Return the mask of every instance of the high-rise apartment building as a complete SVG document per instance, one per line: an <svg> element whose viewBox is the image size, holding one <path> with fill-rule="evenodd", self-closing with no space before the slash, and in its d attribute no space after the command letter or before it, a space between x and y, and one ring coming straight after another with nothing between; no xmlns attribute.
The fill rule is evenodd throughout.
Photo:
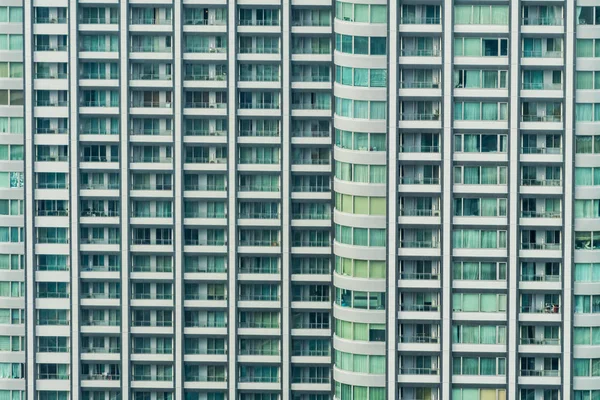
<svg viewBox="0 0 600 400"><path fill-rule="evenodd" d="M600 400L600 0L167 0L0 0L0 400L586 400Z"/></svg>

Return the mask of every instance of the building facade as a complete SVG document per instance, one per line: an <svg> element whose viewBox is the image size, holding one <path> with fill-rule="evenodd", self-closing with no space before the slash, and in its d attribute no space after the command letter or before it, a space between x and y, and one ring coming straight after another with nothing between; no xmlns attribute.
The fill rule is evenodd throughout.
<svg viewBox="0 0 600 400"><path fill-rule="evenodd" d="M0 12L0 399L61 400L234 400L505 400L600 400L600 65L600 3L596 0L425 0L236 0L2 0Z"/></svg>

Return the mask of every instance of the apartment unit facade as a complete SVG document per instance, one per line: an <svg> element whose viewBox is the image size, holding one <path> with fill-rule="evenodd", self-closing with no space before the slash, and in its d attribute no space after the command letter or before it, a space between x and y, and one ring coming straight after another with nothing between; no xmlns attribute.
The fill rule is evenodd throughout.
<svg viewBox="0 0 600 400"><path fill-rule="evenodd" d="M595 0L384 1L280 0L4 0L0 6L0 393L0 398L20 399L151 400L381 400L600 399L600 232L600 181L600 66L600 4Z"/></svg>

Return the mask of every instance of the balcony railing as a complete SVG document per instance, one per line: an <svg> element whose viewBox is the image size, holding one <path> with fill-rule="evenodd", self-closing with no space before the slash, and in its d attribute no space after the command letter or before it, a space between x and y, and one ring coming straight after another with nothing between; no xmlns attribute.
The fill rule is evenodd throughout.
<svg viewBox="0 0 600 400"><path fill-rule="evenodd" d="M292 137L329 137L330 135L330 131L328 130L321 131L317 130L311 130L309 131L292 131Z"/></svg>
<svg viewBox="0 0 600 400"><path fill-rule="evenodd" d="M66 79L68 78L68 74L66 73L52 72L39 72L34 74L34 78L39 79Z"/></svg>
<svg viewBox="0 0 600 400"><path fill-rule="evenodd" d="M109 18L101 17L80 17L80 24L118 24L119 20L118 16L114 16Z"/></svg>
<svg viewBox="0 0 600 400"><path fill-rule="evenodd" d="M406 272L401 272L401 279L408 280L439 280L440 277L438 273L428 273Z"/></svg>
<svg viewBox="0 0 600 400"><path fill-rule="evenodd" d="M439 88L440 86L439 82L427 81L418 82L414 81L401 81L400 83L401 87L406 89L411 88Z"/></svg>
<svg viewBox="0 0 600 400"><path fill-rule="evenodd" d="M81 267L82 271L87 272L119 272L120 270L121 269L119 265L86 265Z"/></svg>
<svg viewBox="0 0 600 400"><path fill-rule="evenodd" d="M531 26L563 26L563 19L556 17L529 17L522 19L522 25Z"/></svg>
<svg viewBox="0 0 600 400"><path fill-rule="evenodd" d="M405 145L401 146L401 152L406 153L439 153L440 151L440 146L434 145Z"/></svg>
<svg viewBox="0 0 600 400"><path fill-rule="evenodd" d="M526 218L561 218L561 212L559 211L548 211L544 212L528 211L522 211L521 217Z"/></svg>
<svg viewBox="0 0 600 400"><path fill-rule="evenodd" d="M224 184L186 184L184 188L185 191L222 191L226 190L226 188Z"/></svg>
<svg viewBox="0 0 600 400"><path fill-rule="evenodd" d="M520 344L525 345L549 345L551 346L560 345L560 339L556 338L521 338L520 340Z"/></svg>
<svg viewBox="0 0 600 400"><path fill-rule="evenodd" d="M204 376L190 375L186 375L185 377L185 381L188 382L226 382L227 380L225 376L223 375L214 375Z"/></svg>
<svg viewBox="0 0 600 400"><path fill-rule="evenodd" d="M142 374L138 374L134 373L132 377L133 382L134 381L157 381L161 382L170 381L173 379L172 375L160 375Z"/></svg>
<svg viewBox="0 0 600 400"><path fill-rule="evenodd" d="M309 158L311 159L303 158L295 158L293 159L292 160L292 164L295 165L329 165L330 163L330 159L328 158L323 159L315 158Z"/></svg>
<svg viewBox="0 0 600 400"><path fill-rule="evenodd" d="M65 107L69 105L69 102L66 100L41 100L41 99L36 101L35 106L40 107Z"/></svg>
<svg viewBox="0 0 600 400"><path fill-rule="evenodd" d="M279 47L240 47L239 49L239 53L242 54L279 54L280 50L279 51Z"/></svg>
<svg viewBox="0 0 600 400"><path fill-rule="evenodd" d="M292 54L317 55L321 55L330 54L332 50L328 47L324 48L318 47L294 47L292 50Z"/></svg>
<svg viewBox="0 0 600 400"><path fill-rule="evenodd" d="M560 250L561 248L561 244L557 243L521 243L521 249L524 250Z"/></svg>
<svg viewBox="0 0 600 400"><path fill-rule="evenodd" d="M171 25L172 23L172 19L168 19L149 17L151 18L145 17L132 17L130 20L130 24L135 25Z"/></svg>
<svg viewBox="0 0 600 400"><path fill-rule="evenodd" d="M170 47L155 45L157 46L151 45L144 45L132 44L130 48L131 53L132 52L145 53L170 53L173 49Z"/></svg>
<svg viewBox="0 0 600 400"><path fill-rule="evenodd" d="M321 377L299 376L293 376L292 379L292 383L309 384L326 384L330 383L330 378L328 377Z"/></svg>
<svg viewBox="0 0 600 400"><path fill-rule="evenodd" d="M407 311L412 312L416 311L421 312L435 312L439 311L439 307L438 305L416 304L401 304L400 306L400 310L403 311Z"/></svg>
<svg viewBox="0 0 600 400"><path fill-rule="evenodd" d="M184 354L202 355L223 355L227 354L227 351L223 348L200 348L198 347L194 348L186 347L184 351ZM241 350L238 354L244 354Z"/></svg>
<svg viewBox="0 0 600 400"><path fill-rule="evenodd" d="M400 338L401 343L418 343L431 344L435 344L439 343L439 337L435 336L421 335L401 335Z"/></svg>
<svg viewBox="0 0 600 400"><path fill-rule="evenodd" d="M245 219L278 219L279 217L280 216L278 212L259 212L247 211L243 211L238 214L238 218Z"/></svg>
<svg viewBox="0 0 600 400"><path fill-rule="evenodd" d="M65 17L35 17L34 19L34 23L43 24L63 24L67 23L67 18Z"/></svg>
<svg viewBox="0 0 600 400"><path fill-rule="evenodd" d="M403 216L439 216L440 214L440 210L424 209L418 209L414 208L408 209L402 208L404 209L400 209L400 215Z"/></svg>
<svg viewBox="0 0 600 400"><path fill-rule="evenodd" d="M240 294L238 299L241 301L258 301L273 302L281 300L278 294L269 295L255 294L251 293L252 294Z"/></svg>
<svg viewBox="0 0 600 400"><path fill-rule="evenodd" d="M144 73L138 72L136 73L132 73L131 78L133 80L169 80L173 79L171 74L159 73Z"/></svg>
<svg viewBox="0 0 600 400"><path fill-rule="evenodd" d="M82 350L83 353L90 353L109 354L113 354L120 353L120 348L118 347L83 347Z"/></svg>
<svg viewBox="0 0 600 400"><path fill-rule="evenodd" d="M429 368L407 367L401 367L400 370L400 374L405 375L439 375L439 370L437 369Z"/></svg>
<svg viewBox="0 0 600 400"><path fill-rule="evenodd" d="M138 245L172 245L173 243L172 239L152 239L138 238L134 238L131 240L131 244Z"/></svg>
<svg viewBox="0 0 600 400"><path fill-rule="evenodd" d="M83 79L119 79L119 77L118 73L113 74L109 73L88 72L81 72L80 74L80 78Z"/></svg>
<svg viewBox="0 0 600 400"><path fill-rule="evenodd" d="M411 16L403 16L405 17L401 17L401 24L416 24L439 25L441 21L440 17Z"/></svg>
<svg viewBox="0 0 600 400"><path fill-rule="evenodd" d="M522 154L562 154L562 148L558 148L552 147L554 148L542 147L521 147L521 150Z"/></svg>
<svg viewBox="0 0 600 400"><path fill-rule="evenodd" d="M440 53L440 49L401 49L401 56L410 56L414 57L416 56L421 57L425 57L440 56L441 52Z"/></svg>
<svg viewBox="0 0 600 400"><path fill-rule="evenodd" d="M83 244L87 244L102 245L102 244L109 245L121 244L121 239L117 238L81 238L81 243Z"/></svg>
<svg viewBox="0 0 600 400"><path fill-rule="evenodd" d="M240 349L238 354L243 355L249 355L270 356L275 356L280 354L279 350L277 349L272 349L266 348L264 349L259 347L253 348L246 348Z"/></svg>
<svg viewBox="0 0 600 400"><path fill-rule="evenodd" d="M224 20L210 19L203 18L189 17L184 19L184 23L185 25L206 26L218 26L225 25L226 21Z"/></svg>
<svg viewBox="0 0 600 400"><path fill-rule="evenodd" d="M271 102L258 102L252 103L240 102L239 104L239 108L242 109L279 109L279 103Z"/></svg>
<svg viewBox="0 0 600 400"><path fill-rule="evenodd" d="M120 185L119 183L82 183L80 186L81 189L96 190L114 190L119 189Z"/></svg>
<svg viewBox="0 0 600 400"><path fill-rule="evenodd" d="M330 219L331 215L330 213L316 213L306 212L302 212L300 213L293 213L292 215L292 219L305 220L325 220Z"/></svg>
<svg viewBox="0 0 600 400"><path fill-rule="evenodd" d="M295 247L326 247L331 246L331 244L330 240L292 240L292 246Z"/></svg>
<svg viewBox="0 0 600 400"><path fill-rule="evenodd" d="M560 371L556 370L525 370L521 369L520 374L521 376L538 377L556 377L560 376Z"/></svg>
<svg viewBox="0 0 600 400"><path fill-rule="evenodd" d="M239 21L239 25L242 26L279 26L279 21L278 17L273 19L259 19L255 20L249 19L240 19Z"/></svg>
<svg viewBox="0 0 600 400"><path fill-rule="evenodd" d="M194 328L226 328L227 326L227 322L223 321L185 321L185 327Z"/></svg>
<svg viewBox="0 0 600 400"><path fill-rule="evenodd" d="M544 274L540 275L534 274L521 274L520 279L521 281L526 282L560 282L561 278L561 275L548 275Z"/></svg>
<svg viewBox="0 0 600 400"><path fill-rule="evenodd" d="M526 186L537 186L554 187L558 187L562 186L562 182L561 179L522 179L521 184L521 185Z"/></svg>
<svg viewBox="0 0 600 400"><path fill-rule="evenodd" d="M68 210L38 210L36 214L38 216L68 216L69 214Z"/></svg>
<svg viewBox="0 0 600 400"><path fill-rule="evenodd" d="M435 112L433 113L403 113L402 112L401 117L403 121L438 121L440 118L439 112Z"/></svg>
<svg viewBox="0 0 600 400"><path fill-rule="evenodd" d="M192 45L190 46L185 46L185 52L190 53L219 53L223 54L226 53L227 49L226 47L203 46L198 46Z"/></svg>
<svg viewBox="0 0 600 400"><path fill-rule="evenodd" d="M330 191L331 189L329 185L293 185L292 187L292 191L295 192L304 192L321 193Z"/></svg>
<svg viewBox="0 0 600 400"><path fill-rule="evenodd" d="M186 74L184 78L185 80L198 81L224 81L228 78L226 74L218 74L214 75L206 74Z"/></svg>
<svg viewBox="0 0 600 400"><path fill-rule="evenodd" d="M311 27L326 27L331 26L331 23L329 19L323 21L316 19L307 20L303 19L293 19L292 22L292 26Z"/></svg>
<svg viewBox="0 0 600 400"><path fill-rule="evenodd" d="M187 246L225 246L227 242L223 239L202 239L204 240L196 239L186 239L183 243Z"/></svg>
<svg viewBox="0 0 600 400"><path fill-rule="evenodd" d="M401 184L420 185L436 185L440 183L440 179L435 177L401 177Z"/></svg>
<svg viewBox="0 0 600 400"><path fill-rule="evenodd" d="M120 157L116 156L109 156L111 155L105 156L86 155L82 155L80 161L85 162L118 162Z"/></svg>
<svg viewBox="0 0 600 400"><path fill-rule="evenodd" d="M292 82L330 82L331 78L329 75L324 76L318 75L296 75L292 76Z"/></svg>
<svg viewBox="0 0 600 400"><path fill-rule="evenodd" d="M249 130L245 129L239 131L239 136L242 137L279 137L280 133L279 134L279 130L270 130L266 129L260 130Z"/></svg>
<svg viewBox="0 0 600 400"><path fill-rule="evenodd" d="M263 376L240 376L239 381L239 382L254 383L276 383L280 381L279 377Z"/></svg>
<svg viewBox="0 0 600 400"><path fill-rule="evenodd" d="M330 356L332 351L328 348L324 349L316 349L302 348L300 349L293 349L292 351L292 355L295 356L300 356L321 357Z"/></svg>
<svg viewBox="0 0 600 400"><path fill-rule="evenodd" d="M563 56L563 52L561 51L553 51L533 50L523 50L522 54L524 58L559 58Z"/></svg>
<svg viewBox="0 0 600 400"><path fill-rule="evenodd" d="M279 240L269 240L251 239L248 239L244 240L240 240L239 243L240 246L245 246L266 247L275 247L280 245L280 244Z"/></svg>
<svg viewBox="0 0 600 400"><path fill-rule="evenodd" d="M69 46L65 45L54 45L36 44L34 48L35 48L35 51L67 51ZM87 50L82 50L85 51Z"/></svg>
<svg viewBox="0 0 600 400"><path fill-rule="evenodd" d="M560 306L557 304L546 304L542 307L532 306L521 306L520 311L521 313L536 314L540 313L549 314L558 314L560 310Z"/></svg>
<svg viewBox="0 0 600 400"><path fill-rule="evenodd" d="M522 115L522 122L561 122L562 120L562 115Z"/></svg>
<svg viewBox="0 0 600 400"><path fill-rule="evenodd" d="M541 83L527 82L523 82L522 85L522 89L525 90L558 90L562 89L562 83Z"/></svg>
<svg viewBox="0 0 600 400"><path fill-rule="evenodd" d="M292 109L303 110L329 110L331 109L331 105L326 103L292 103Z"/></svg>

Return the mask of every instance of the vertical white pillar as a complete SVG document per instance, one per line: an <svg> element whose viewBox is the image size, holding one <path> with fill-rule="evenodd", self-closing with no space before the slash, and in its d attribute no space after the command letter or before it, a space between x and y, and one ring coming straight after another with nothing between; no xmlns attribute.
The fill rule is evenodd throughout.
<svg viewBox="0 0 600 400"><path fill-rule="evenodd" d="M452 115L453 78L452 74L453 52L453 0L445 0L443 6L443 32L442 36L443 46L443 53L442 80L443 84L442 99L442 137L440 141L442 145L442 199L442 250L441 270L442 282L441 290L442 310L442 318L440 322L442 334L441 353L441 369L442 373L440 390L442 399L451 399L452 373L451 362L452 358L451 335L452 311L451 305L452 293L452 278L451 271L452 249L451 245L452 229Z"/></svg>
<svg viewBox="0 0 600 400"><path fill-rule="evenodd" d="M237 223L236 219L237 213L237 176L236 172L237 166L237 145L236 134L237 130L236 121L237 108L236 83L237 66L236 59L237 55L236 32L237 17L236 16L236 1L228 1L228 36L227 40L228 64L228 172L227 180L228 200L228 295L229 302L227 327L229 343L228 350L228 375L229 399L236 399L237 389L237 310Z"/></svg>
<svg viewBox="0 0 600 400"><path fill-rule="evenodd" d="M129 52L128 39L128 1L121 1L119 13L120 37L120 64L119 68L120 88L120 165L121 185L120 189L121 197L121 288L121 369L121 384L122 400L128 400L130 396L129 390L131 378L129 357L130 351L130 315L129 302L130 292L129 269L130 261L129 246L130 240L129 217L129 149L129 123L128 119L129 99L128 78L129 74L128 61Z"/></svg>
<svg viewBox="0 0 600 400"><path fill-rule="evenodd" d="M563 324L562 335L563 339L562 350L563 357L562 374L562 390L561 399L570 400L572 392L572 311L573 255L572 236L574 224L573 218L574 180L574 164L575 158L573 146L574 140L574 119L575 109L574 105L575 99L574 87L575 61L575 37L576 33L575 20L575 1L564 1L565 10L565 62L564 89L565 93L564 112L564 158L563 162L564 168L563 182L564 192L564 214L563 263L562 278L563 276L562 309Z"/></svg>
<svg viewBox="0 0 600 400"><path fill-rule="evenodd" d="M70 293L71 307L70 316L71 338L70 348L71 356L71 389L73 398L78 398L80 394L80 388L79 321L79 241L79 187L78 182L79 178L78 167L79 158L78 139L79 132L78 113L79 104L78 93L78 7L77 2L70 2L68 10L69 20L69 128L69 137L70 171L69 175L70 183L69 187L70 193L69 207L70 223L70 264L71 278Z"/></svg>
<svg viewBox="0 0 600 400"><path fill-rule="evenodd" d="M174 349L175 389L173 398L178 399L184 399L183 387L184 359L184 295L183 291L184 287L183 242L184 238L183 217L183 134L184 125L182 119L183 97L182 86L183 78L182 57L183 53L182 46L182 31L183 27L182 8L182 0L174 0L173 9L173 18L174 52L172 74L173 88L174 121L173 125L174 169L173 177L174 181L174 225L173 229L175 250L174 255L174 291L175 295L174 326Z"/></svg>
<svg viewBox="0 0 600 400"><path fill-rule="evenodd" d="M399 396L397 388L398 366L398 356L397 349L398 335L397 331L398 323L398 311L399 307L397 295L398 291L398 191L398 87L399 80L398 69L398 2L389 0L388 4L389 12L389 34L388 39L389 43L388 68L388 126L387 130L388 140L388 165L387 234L388 238L387 255L387 294L388 298L387 309L387 399L395 399Z"/></svg>
<svg viewBox="0 0 600 400"><path fill-rule="evenodd" d="M519 85L520 35L520 7L519 2L511 2L509 7L510 17L509 25L510 33L509 38L510 42L509 47L509 105L510 109L509 116L509 201L508 211L509 233L507 275L508 283L507 322L507 344L508 348L507 383L507 398L517 398L518 362L518 343L519 339L518 326L518 314L519 310L518 287L520 270L518 257L519 249L519 228L518 224L519 200L518 192L520 183L519 160L520 133L519 128L520 115L519 110Z"/></svg>
<svg viewBox="0 0 600 400"><path fill-rule="evenodd" d="M33 94L33 43L32 38L33 16L32 0L23 0L24 50L23 60L24 66L24 109L25 121L24 142L25 202L25 263L26 301L26 327L25 331L26 337L26 391L28 399L35 399L35 332L36 328L35 301L35 278L34 235L35 223L33 174L34 156Z"/></svg>
<svg viewBox="0 0 600 400"><path fill-rule="evenodd" d="M281 75L282 79L281 104L282 115L281 124L282 156L281 167L281 196L282 220L281 231L282 236L281 245L281 305L281 346L282 368L281 372L282 400L288 400L291 396L290 370L291 356L290 349L291 345L290 306L290 261L291 253L290 242L291 230L290 226L291 168L291 157L290 153L291 131L290 125L291 111L290 87L291 51L290 41L291 27L290 21L291 7L291 1L283 0L281 10L282 20L282 56Z"/></svg>

